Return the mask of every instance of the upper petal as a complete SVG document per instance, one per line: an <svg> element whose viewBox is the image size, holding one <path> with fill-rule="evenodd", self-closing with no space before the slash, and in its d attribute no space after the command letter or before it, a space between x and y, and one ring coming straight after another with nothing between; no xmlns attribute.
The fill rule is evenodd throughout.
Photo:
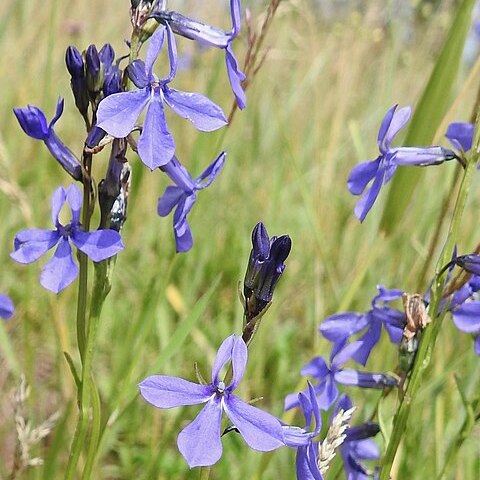
<svg viewBox="0 0 480 480"><path fill-rule="evenodd" d="M159 198L157 206L157 211L158 215L163 217L168 215L175 206L179 203L180 199L184 194L183 190L175 186L168 186L165 191L163 195Z"/></svg>
<svg viewBox="0 0 480 480"><path fill-rule="evenodd" d="M172 158L175 152L175 142L168 128L165 117L163 106L158 96L155 95L148 107L141 135L137 143L139 156L143 163L152 170L168 163Z"/></svg>
<svg viewBox="0 0 480 480"><path fill-rule="evenodd" d="M120 234L117 231L109 229L104 229L91 232L84 232L76 228L72 233L71 240L79 250L86 254L89 258L95 262L99 262L115 255L120 251L124 249Z"/></svg>
<svg viewBox="0 0 480 480"><path fill-rule="evenodd" d="M160 375L152 375L143 380L138 386L141 394L144 399L151 404L159 408L170 408L180 406L201 404L209 400L212 395L212 387L198 384L176 377Z"/></svg>
<svg viewBox="0 0 480 480"><path fill-rule="evenodd" d="M43 140L49 135L46 117L42 111L37 107L30 105L24 108L14 108L14 113L21 127L27 135L36 139Z"/></svg>
<svg viewBox="0 0 480 480"><path fill-rule="evenodd" d="M72 224L77 225L80 220L80 213L82 205L82 194L79 188L75 184L71 184L65 191L67 201L71 209L72 213Z"/></svg>
<svg viewBox="0 0 480 480"><path fill-rule="evenodd" d="M228 362L232 357L232 351L235 344L236 339L235 335L231 335L223 341L218 350L212 367L211 378L213 384L216 384L219 380L219 375L220 371Z"/></svg>
<svg viewBox="0 0 480 480"><path fill-rule="evenodd" d="M52 231L36 229L28 229L17 233L14 242L15 251L10 254L11 258L20 263L27 264L35 261L50 249L59 241L60 237L57 231Z"/></svg>
<svg viewBox="0 0 480 480"><path fill-rule="evenodd" d="M457 150L467 152L471 149L473 141L474 130L474 126L472 123L460 122L454 122L449 124L447 131L445 135L451 143Z"/></svg>
<svg viewBox="0 0 480 480"><path fill-rule="evenodd" d="M78 267L74 261L73 261L71 248L68 241L62 238L59 243L55 252L51 259L45 264L40 277L40 282L43 287L57 294L72 283L78 275Z"/></svg>
<svg viewBox="0 0 480 480"><path fill-rule="evenodd" d="M150 94L149 87L142 89L116 93L105 98L100 102L97 113L97 126L101 128L111 135L117 138L122 138L127 136L133 129L138 118L150 99Z"/></svg>
<svg viewBox="0 0 480 480"><path fill-rule="evenodd" d="M360 200L357 203L355 207L354 212L358 219L362 222L372 207L378 195L383 184L385 170L379 170L371 187L368 191L364 193Z"/></svg>
<svg viewBox="0 0 480 480"><path fill-rule="evenodd" d="M153 66L162 48L164 42L165 34L165 28L163 25L159 25L156 30L150 38L150 42L147 49L145 59L145 68L147 75L149 78L152 76L152 72Z"/></svg>
<svg viewBox="0 0 480 480"><path fill-rule="evenodd" d="M246 345L242 337L239 336L235 338L235 340L232 351L232 360L233 374L232 381L229 387L229 390L232 391L237 387L241 380L244 374L247 362L248 356L248 350Z"/></svg>
<svg viewBox="0 0 480 480"><path fill-rule="evenodd" d="M178 448L188 464L190 468L197 466L209 466L215 464L220 458L222 454L222 446L220 438L220 429L222 413L221 403L219 398L213 397L205 406L193 421L182 430L178 436L177 441Z"/></svg>
<svg viewBox="0 0 480 480"><path fill-rule="evenodd" d="M209 186L214 180L218 175L222 169L226 158L226 152L221 152L218 156L202 173L196 180L196 187L198 190L203 189Z"/></svg>
<svg viewBox="0 0 480 480"><path fill-rule="evenodd" d="M319 380L323 380L330 372L330 370L327 365L324 359L318 356L314 358L307 364L302 368L301 373L304 376L311 376Z"/></svg>
<svg viewBox="0 0 480 480"><path fill-rule="evenodd" d="M59 225L58 219L60 212L67 198L66 191L61 185L60 187L56 189L52 195L51 202L51 216L53 224L57 226Z"/></svg>
<svg viewBox="0 0 480 480"><path fill-rule="evenodd" d="M283 437L283 430L279 419L268 413L244 402L234 395L230 395L224 398L223 406L228 417L233 423L249 446L254 449L260 451L270 451L285 445Z"/></svg>
<svg viewBox="0 0 480 480"><path fill-rule="evenodd" d="M239 108L242 110L246 107L246 97L245 92L242 86L241 82L245 80L246 78L245 74L239 69L237 60L229 43L227 46L225 59L230 85L235 97Z"/></svg>
<svg viewBox="0 0 480 480"><path fill-rule="evenodd" d="M396 111L396 106L390 109L385 118L384 123L387 119L387 116L390 116L390 112L392 112L391 120L390 121L383 137L383 143L380 147L380 151L384 152L390 149L391 143L394 137L405 125L408 121L410 117L411 113L411 106L406 106ZM386 126L383 122L381 129ZM380 131L379 133L379 141L380 139ZM383 145L384 150L381 149Z"/></svg>
<svg viewBox="0 0 480 480"><path fill-rule="evenodd" d="M177 91L177 90L165 87L163 89L165 101L176 113L186 119L190 120L196 128L202 131L213 131L227 125L227 120L221 108L205 96L197 93Z"/></svg>

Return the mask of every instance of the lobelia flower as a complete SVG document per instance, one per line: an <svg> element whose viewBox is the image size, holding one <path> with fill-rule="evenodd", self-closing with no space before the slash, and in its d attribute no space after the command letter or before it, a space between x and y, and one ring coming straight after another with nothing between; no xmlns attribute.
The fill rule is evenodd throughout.
<svg viewBox="0 0 480 480"><path fill-rule="evenodd" d="M14 242L14 251L9 255L16 261L23 264L33 263L49 250L58 245L53 256L44 266L40 278L40 282L43 287L53 292L58 293L72 283L78 274L78 267L73 259L70 242L74 244L77 248L95 262L99 262L115 255L124 248L119 233L109 229L86 232L82 230L79 217L82 204L82 195L78 187L72 184L67 188L59 187L52 196L52 220L55 226L55 230L28 229L20 231L16 236ZM67 225L60 224L59 219L60 212L66 201L69 205L72 215L72 221Z"/></svg>
<svg viewBox="0 0 480 480"><path fill-rule="evenodd" d="M212 369L210 385L201 385L176 377L157 375L149 376L139 384L140 393L146 401L159 408L170 408L180 406L206 404L194 420L181 431L177 439L178 448L190 467L214 465L222 456L221 429L221 419L223 410L250 448L260 451L270 451L284 445L282 426L277 418L241 400L233 394L242 379L246 367L248 352L246 345L242 338L231 335L223 341L217 353ZM231 359L233 370L232 382L227 385L219 379L220 371Z"/></svg>
<svg viewBox="0 0 480 480"><path fill-rule="evenodd" d="M171 160L175 152L175 142L168 128L163 107L163 101L177 114L191 121L196 128L202 131L212 131L226 125L227 121L221 108L206 97L196 93L178 91L168 86L175 76L177 59L176 49L172 31L168 25L159 27L152 36L146 54L145 62L138 60L129 65L128 70L130 77L138 89L130 91L117 93L110 95L100 102L97 114L97 125L111 135L118 138L126 137L132 130L142 111L147 108L146 114L141 134L137 145L140 158L146 166L152 169L165 165ZM153 73L153 66L164 42L165 30L167 34L170 62L170 72L168 76L159 80Z"/></svg>
<svg viewBox="0 0 480 480"><path fill-rule="evenodd" d="M279 280L285 269L285 261L289 254L291 249L291 238L287 235L283 235L279 237L274 236L270 239L266 228L261 221L254 228L252 234L252 247L246 272L244 282L244 292L246 307L246 318L249 320L259 315L272 300L274 290Z"/></svg>
<svg viewBox="0 0 480 480"><path fill-rule="evenodd" d="M389 109L382 122L378 135L377 141L380 154L375 160L360 163L352 169L347 182L348 189L354 195L363 195L357 203L354 212L358 219L362 222L372 207L379 193L382 186L390 181L398 165L410 165L423 166L434 165L457 158L454 152L439 146L421 147L401 147L395 148L390 145L397 134L407 123L411 114L411 107L404 107L398 110L396 104ZM366 191L367 185L373 180L370 188Z"/></svg>
<svg viewBox="0 0 480 480"><path fill-rule="evenodd" d="M13 302L10 297L4 294L0 294L0 318L7 320L12 317L12 316L14 312L14 306Z"/></svg>
<svg viewBox="0 0 480 480"><path fill-rule="evenodd" d="M392 343L399 344L402 338L403 330L406 322L405 313L389 307L389 302L402 298L403 291L397 289L389 290L380 285L377 288L379 292L372 300L372 309L365 313L347 312L332 315L326 318L321 324L319 328L320 333L330 341L336 344L343 343L352 336L366 329L362 337L358 340L363 345L351 356L355 361L363 365L365 365L373 348L380 340L382 324L386 330Z"/></svg>
<svg viewBox="0 0 480 480"><path fill-rule="evenodd" d="M158 215L163 217L166 216L176 207L173 219L173 226L177 252L186 252L190 250L193 244L192 234L187 220L187 216L196 201L196 192L207 188L214 180L218 175L223 167L227 153L223 152L194 180L186 169L178 160L175 156L165 165L161 168L170 178L175 184L175 186L168 186L163 195L158 199L157 211Z"/></svg>
<svg viewBox="0 0 480 480"><path fill-rule="evenodd" d="M297 449L296 460L296 468L297 480L323 480L318 463L318 442L313 441L320 434L322 426L321 415L314 388L308 381L308 395L302 392L298 394L298 402L302 409L305 420L305 428L301 428L292 426L283 426L285 443L289 447ZM315 421L315 427L309 432L306 431L311 428L312 415Z"/></svg>
<svg viewBox="0 0 480 480"><path fill-rule="evenodd" d="M53 128L55 124L63 113L64 101L60 96L57 102L56 113L51 121L47 126L47 121L44 113L37 107L29 105L24 108L14 108L14 113L21 127L28 136L43 141L52 155L73 179L78 180L82 180L82 168L78 160L75 156L62 142L56 134Z"/></svg>
<svg viewBox="0 0 480 480"><path fill-rule="evenodd" d="M169 25L175 33L192 40L196 40L205 45L223 49L225 50L227 72L230 84L238 105L240 109L244 109L246 105L246 96L241 84L246 78L245 74L239 69L238 63L231 46L234 39L238 36L241 26L241 4L240 0L230 0L230 11L232 22L232 28L228 33L222 30L191 19L176 12L162 9L151 15L159 22L165 25Z"/></svg>
<svg viewBox="0 0 480 480"><path fill-rule="evenodd" d="M345 346L340 344L335 345L330 356L330 366L328 366L325 360L319 356L311 360L301 371L301 375L315 377L319 382L314 388L317 396L319 407L324 410L328 410L335 401L338 395L338 390L337 383L349 386L357 386L363 388L374 388L381 389L388 387L394 386L398 383L395 378L385 374L362 372L348 368L341 368L342 365L352 358L362 346L362 342L356 341ZM288 410L299 405L297 394L289 394L285 399L285 410Z"/></svg>
<svg viewBox="0 0 480 480"><path fill-rule="evenodd" d="M362 425L349 428L345 434L345 439L340 448L341 456L343 461L346 479L349 480L365 480L373 478L373 475L367 471L365 467L361 464L361 460L376 460L380 458L380 452L376 443L370 438L376 435L380 430L378 425L371 422L369 422ZM340 410L346 411L351 409L353 405L350 399L346 394L342 394L339 399L332 415L333 419Z"/></svg>

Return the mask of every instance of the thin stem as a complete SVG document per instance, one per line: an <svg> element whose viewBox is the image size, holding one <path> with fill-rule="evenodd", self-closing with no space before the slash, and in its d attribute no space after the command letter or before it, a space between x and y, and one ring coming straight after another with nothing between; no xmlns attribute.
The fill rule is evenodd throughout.
<svg viewBox="0 0 480 480"><path fill-rule="evenodd" d="M425 371L429 365L433 349L446 312L438 316L440 306L446 281L446 272L436 274L434 283L432 287L432 295L428 313L435 320L423 333L419 348L415 360L411 377L393 422L393 430L382 465L379 480L388 480L397 450L406 428L411 406L420 386ZM449 230L445 244L436 266L436 272L440 272L443 266L450 260L460 228L462 218L479 155L480 132L478 128L479 121L477 120L474 148L468 160L458 195Z"/></svg>

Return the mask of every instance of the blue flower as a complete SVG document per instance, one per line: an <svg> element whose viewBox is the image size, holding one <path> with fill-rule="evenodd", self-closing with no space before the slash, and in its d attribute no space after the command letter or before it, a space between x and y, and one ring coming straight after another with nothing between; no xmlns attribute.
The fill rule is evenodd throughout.
<svg viewBox="0 0 480 480"><path fill-rule="evenodd" d="M326 361L320 356L313 358L301 371L302 376L309 376L318 380L318 384L314 387L320 408L326 410L334 403L338 395L338 390L337 383L349 386L357 386L363 388L371 388L382 389L386 387L391 387L397 385L397 380L391 376L379 373L375 373L363 372L348 368L340 368L344 363L353 358L358 351L363 346L359 340L345 346L338 344L332 350L330 358L330 366L328 366ZM297 394L289 394L285 399L285 410L293 408L299 405Z"/></svg>
<svg viewBox="0 0 480 480"><path fill-rule="evenodd" d="M146 114L141 134L138 141L138 154L145 165L152 169L165 165L171 160L175 152L175 142L167 126L163 105L163 101L179 115L191 121L196 128L203 131L212 131L226 125L227 121L221 108L206 97L196 93L178 91L168 86L175 76L177 57L175 44L172 31L168 25L159 27L151 38L147 51L145 63L141 60L137 60L128 67L130 76L138 89L126 92L121 92L110 95L100 102L97 114L97 125L111 135L118 138L126 137L130 133L143 110L147 107ZM153 73L153 65L164 43L165 30L167 34L170 60L170 72L168 76L159 80Z"/></svg>
<svg viewBox="0 0 480 480"><path fill-rule="evenodd" d="M55 124L59 119L63 112L64 106L64 100L60 97L57 102L56 114L48 125L45 115L38 107L28 105L26 108L14 108L14 113L21 127L28 136L43 141L52 155L72 178L76 180L81 180L82 176L82 168L78 160L75 156L62 142L56 134L53 128Z"/></svg>
<svg viewBox="0 0 480 480"><path fill-rule="evenodd" d="M372 301L372 308L365 313L347 312L332 315L326 318L320 325L319 330L324 337L336 344L343 343L352 336L366 329L365 334L357 341L361 342L361 346L354 354L352 358L360 364L365 365L373 348L379 341L383 324L387 332L392 343L399 344L401 340L406 320L404 312L389 307L389 302L402 298L403 291L397 289L389 290L380 285L377 287L379 292Z"/></svg>
<svg viewBox="0 0 480 480"><path fill-rule="evenodd" d="M177 440L178 448L190 467L214 465L222 456L222 447L220 431L222 414L223 410L250 448L260 451L271 451L284 445L283 430L280 421L275 417L243 401L233 394L244 374L247 362L248 352L247 347L242 338L231 335L223 341L218 350L211 372L211 383L207 385L196 384L180 378L161 375L155 375L148 377L139 384L140 393L146 401L158 408L170 408L180 406L206 404L196 418L179 433ZM232 380L227 386L220 378L220 371L231 359L233 374Z"/></svg>
<svg viewBox="0 0 480 480"><path fill-rule="evenodd" d="M161 168L170 178L175 184L175 186L168 186L163 195L158 199L157 213L162 217L166 216L176 207L175 213L173 219L173 225L177 252L186 252L190 250L193 244L192 234L187 220L187 216L196 201L196 192L204 189L210 185L220 172L224 164L226 153L222 152L201 174L201 175L194 180L186 169L181 164L175 156L165 165Z"/></svg>
<svg viewBox="0 0 480 480"><path fill-rule="evenodd" d="M458 151L466 153L471 149L473 141L474 129L474 124L470 123L462 122L453 122L448 125L447 131L445 135L454 147Z"/></svg>
<svg viewBox="0 0 480 480"><path fill-rule="evenodd" d="M43 287L57 294L74 281L78 274L78 267L74 261L70 242L95 262L99 262L115 255L124 248L119 233L109 229L86 232L82 230L80 223L80 212L82 204L82 194L76 185L71 185L67 188L59 187L52 196L52 220L55 226L55 230L28 229L20 231L16 236L14 242L14 252L10 253L11 258L20 263L25 264L31 263L37 260L49 250L57 245L54 255L45 265L41 273L40 282ZM68 203L72 213L72 221L67 225L60 224L59 215L64 203Z"/></svg>
<svg viewBox="0 0 480 480"><path fill-rule="evenodd" d="M362 222L372 207L379 193L382 186L390 181L398 165L409 165L424 166L440 164L445 161L457 158L453 151L438 146L424 147L404 147L394 148L391 144L395 136L407 123L411 114L411 107L404 107L398 110L396 104L389 109L382 122L378 135L377 141L380 155L374 160L361 163L352 169L347 184L349 191L354 195L363 195L357 203L354 212L358 219ZM371 187L367 190L367 185L373 180Z"/></svg>

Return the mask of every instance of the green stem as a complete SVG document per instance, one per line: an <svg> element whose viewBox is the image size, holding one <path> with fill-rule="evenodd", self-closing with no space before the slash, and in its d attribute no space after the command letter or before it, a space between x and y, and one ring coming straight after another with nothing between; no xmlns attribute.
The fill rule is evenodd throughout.
<svg viewBox="0 0 480 480"><path fill-rule="evenodd" d="M430 363L432 353L436 339L440 330L444 314L438 316L440 304L446 281L446 273L438 274L444 265L450 261L459 231L462 218L479 155L479 132L477 119L475 145L466 167L458 195L449 230L445 244L436 266L436 275L432 290L431 302L428 311L430 318L436 320L423 331L421 342L415 360L410 381L409 381L397 413L394 418L392 433L382 465L379 480L388 480L397 450L406 428L411 406L420 386L423 375Z"/></svg>
<svg viewBox="0 0 480 480"><path fill-rule="evenodd" d="M210 475L211 469L211 467L201 467L199 476L199 480L208 480Z"/></svg>

